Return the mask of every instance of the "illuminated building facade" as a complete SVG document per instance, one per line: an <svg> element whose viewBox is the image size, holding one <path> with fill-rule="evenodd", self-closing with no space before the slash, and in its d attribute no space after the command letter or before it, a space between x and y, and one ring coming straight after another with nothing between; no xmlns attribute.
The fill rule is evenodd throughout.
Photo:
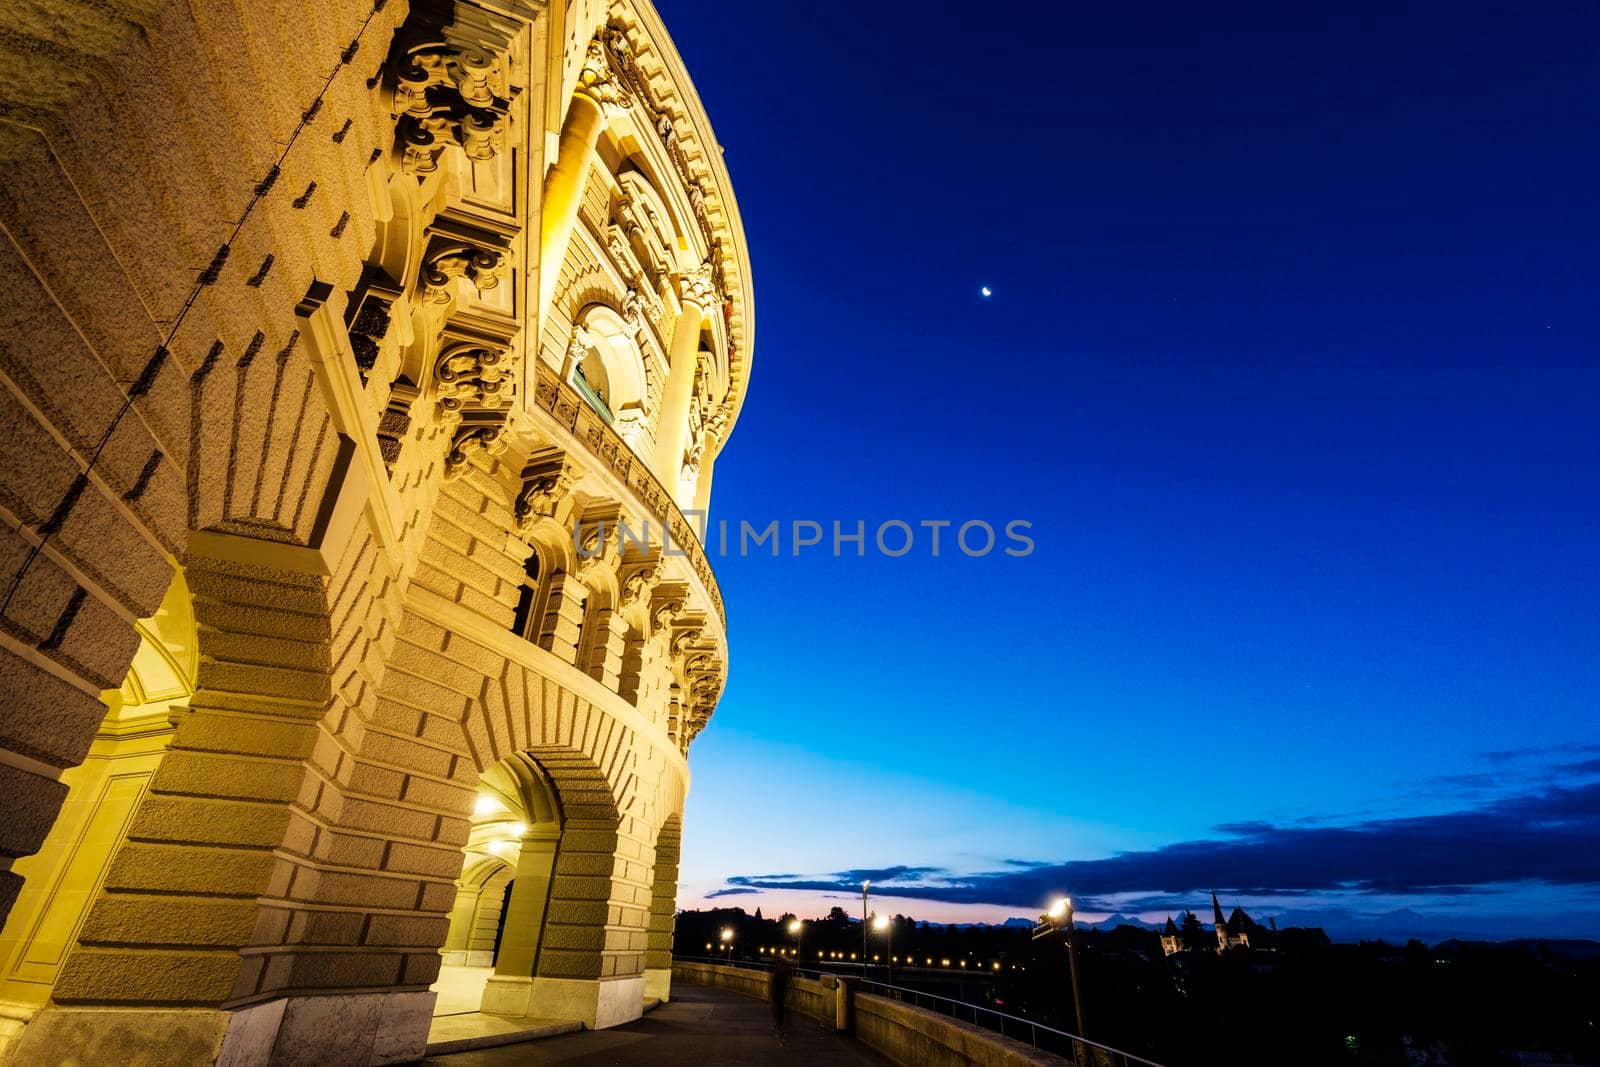
<svg viewBox="0 0 1600 1067"><path fill-rule="evenodd" d="M721 151L677 52L648 0L336 0L310 4L50 0L0 10L8 72L0 98L0 396L6 428L0 490L6 596L0 634L7 712L0 720L0 771L8 816L0 827L0 1058L19 1063L392 1063L421 1057L442 970L477 971L483 1011L616 1025L667 993L687 750L717 703L728 669L723 599L692 524L743 399L753 332L749 261Z"/></svg>

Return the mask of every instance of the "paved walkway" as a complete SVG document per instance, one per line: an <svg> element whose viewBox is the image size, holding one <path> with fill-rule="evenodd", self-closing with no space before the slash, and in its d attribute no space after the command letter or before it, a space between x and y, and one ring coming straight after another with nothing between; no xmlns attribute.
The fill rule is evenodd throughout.
<svg viewBox="0 0 1600 1067"><path fill-rule="evenodd" d="M574 1067L640 1064L655 1067L714 1067L737 1064L788 1065L799 1067L833 1067L837 1065L885 1064L889 1062L802 1016L790 1016L787 1039L782 1043L774 1036L769 1005L724 989L674 982L672 1000L641 1019L625 1026L427 1059L422 1063L444 1067L508 1067L512 1065L570 1065Z"/></svg>

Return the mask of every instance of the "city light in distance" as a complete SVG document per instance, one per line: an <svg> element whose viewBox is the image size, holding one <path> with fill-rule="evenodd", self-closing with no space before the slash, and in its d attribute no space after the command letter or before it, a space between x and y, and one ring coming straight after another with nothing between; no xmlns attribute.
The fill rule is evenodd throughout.
<svg viewBox="0 0 1600 1067"><path fill-rule="evenodd" d="M989 286L985 285L980 287L980 294L984 299L988 299L992 297L992 290Z"/></svg>

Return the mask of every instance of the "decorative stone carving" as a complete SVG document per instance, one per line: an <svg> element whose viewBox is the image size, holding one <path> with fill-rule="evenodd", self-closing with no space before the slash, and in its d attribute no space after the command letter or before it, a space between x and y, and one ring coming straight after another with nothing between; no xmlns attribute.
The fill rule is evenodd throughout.
<svg viewBox="0 0 1600 1067"><path fill-rule="evenodd" d="M686 674L695 675L706 673L716 673L719 669L719 663L714 652L707 651L691 655L687 661L685 667Z"/></svg>
<svg viewBox="0 0 1600 1067"><path fill-rule="evenodd" d="M566 353L570 372L571 368L580 366L589 353L589 346L582 335L581 327L574 326L574 331L568 345Z"/></svg>
<svg viewBox="0 0 1600 1067"><path fill-rule="evenodd" d="M648 602L661 580L660 564L652 563L628 576L622 583L621 606L629 610L639 604Z"/></svg>
<svg viewBox="0 0 1600 1067"><path fill-rule="evenodd" d="M580 520L576 540L580 559L591 565L597 561L615 559L620 542L620 517L614 516L598 516L592 519Z"/></svg>
<svg viewBox="0 0 1600 1067"><path fill-rule="evenodd" d="M503 453L509 444L509 436L503 424L497 423L468 423L458 428L445 459L444 473L446 478L454 478L465 472L473 452L480 450L490 457Z"/></svg>
<svg viewBox="0 0 1600 1067"><path fill-rule="evenodd" d="M624 409L616 415L613 427L626 445L636 453L640 453L644 444L647 429L645 412L641 407L633 406Z"/></svg>
<svg viewBox="0 0 1600 1067"><path fill-rule="evenodd" d="M681 299L694 302L709 314L718 302L717 286L715 281L712 263L708 260L693 271L682 276L680 290Z"/></svg>
<svg viewBox="0 0 1600 1067"><path fill-rule="evenodd" d="M461 277L469 278L478 290L485 291L495 288L499 284L504 258L502 251L471 244L456 244L443 247L434 252L425 260L422 270L423 298L432 303L449 303L453 297L452 282Z"/></svg>
<svg viewBox="0 0 1600 1067"><path fill-rule="evenodd" d="M441 33L417 29L397 35L389 66L395 84L392 111L397 121L395 142L402 152L402 170L410 175L434 172L440 155L449 144L459 145L471 160L491 160L503 146L509 105L503 59L481 48L447 43Z"/></svg>
<svg viewBox="0 0 1600 1067"><path fill-rule="evenodd" d="M514 505L514 513L520 529L525 529L540 518L553 517L562 501L571 495L573 489L582 476L582 472L571 463L564 463L558 467L538 473L526 478Z"/></svg>
<svg viewBox="0 0 1600 1067"><path fill-rule="evenodd" d="M653 612L652 617L656 632L661 632L671 627L685 613L686 607L682 600L673 599L656 606Z"/></svg>
<svg viewBox="0 0 1600 1067"><path fill-rule="evenodd" d="M643 276L644 268L638 259L624 234L622 227L614 225L607 228L606 245L609 253L618 270L630 280L636 282Z"/></svg>
<svg viewBox="0 0 1600 1067"><path fill-rule="evenodd" d="M699 722L695 724L695 733L702 726L720 696L721 680L714 675L703 675L698 677L691 683L690 692L693 705L700 711Z"/></svg>
<svg viewBox="0 0 1600 1067"><path fill-rule="evenodd" d="M623 317L637 330L644 328L646 308L644 297L636 287L630 287L623 297L622 304Z"/></svg>
<svg viewBox="0 0 1600 1067"><path fill-rule="evenodd" d="M689 647L700 643L703 633L701 627L695 626L677 632L672 636L670 644L671 651L674 656L683 655Z"/></svg>
<svg viewBox="0 0 1600 1067"><path fill-rule="evenodd" d="M459 413L468 403L494 410L504 405L509 399L514 383L505 364L507 355L505 351L474 342L458 342L446 346L435 364L435 377L439 387L438 404L447 413Z"/></svg>
<svg viewBox="0 0 1600 1067"><path fill-rule="evenodd" d="M602 42L600 36L596 36L588 45L584 64L578 75L576 90L603 106L625 109L632 107L633 99L612 65L612 52Z"/></svg>

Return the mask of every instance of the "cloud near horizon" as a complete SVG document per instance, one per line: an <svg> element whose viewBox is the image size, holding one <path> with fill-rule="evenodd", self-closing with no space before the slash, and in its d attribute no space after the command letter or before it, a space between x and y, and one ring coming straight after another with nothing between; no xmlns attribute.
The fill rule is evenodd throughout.
<svg viewBox="0 0 1600 1067"><path fill-rule="evenodd" d="M1034 908L1057 892L1070 891L1088 912L1129 906L1108 901L1109 897L1141 893L1153 899L1215 889L1251 896L1333 894L1465 896L1508 884L1535 883L1558 886L1600 886L1600 782L1551 787L1443 814L1361 820L1342 825L1248 821L1217 826L1218 837L1177 843L1148 851L1119 853L1102 859L1055 862L1003 860L997 870L962 875L940 867L906 866L847 870L814 877L738 875L727 878L728 887L707 896L759 890L854 891L868 878L883 895L945 903ZM1590 774L1594 762L1585 760L1572 770Z"/></svg>

